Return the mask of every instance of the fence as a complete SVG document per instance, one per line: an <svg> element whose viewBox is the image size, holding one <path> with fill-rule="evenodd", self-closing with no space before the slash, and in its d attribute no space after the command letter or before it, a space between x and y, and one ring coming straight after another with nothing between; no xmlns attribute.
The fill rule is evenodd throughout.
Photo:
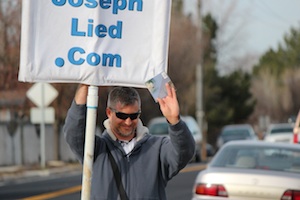
<svg viewBox="0 0 300 200"><path fill-rule="evenodd" d="M28 124L18 125L15 129L14 133L11 134L6 124L0 124L0 166L19 165L31 165L40 163L40 153L41 155L40 146L39 127L32 124ZM71 162L77 161L74 155L69 148L63 136L62 127L60 130L58 136L54 133L54 129L53 125L46 125L45 130L45 162L58 159L62 161Z"/></svg>

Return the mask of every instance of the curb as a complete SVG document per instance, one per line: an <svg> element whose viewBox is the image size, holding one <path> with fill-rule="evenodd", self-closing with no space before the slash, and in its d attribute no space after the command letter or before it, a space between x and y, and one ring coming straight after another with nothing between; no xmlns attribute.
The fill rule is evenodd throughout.
<svg viewBox="0 0 300 200"><path fill-rule="evenodd" d="M79 171L82 170L82 165L79 163L66 163L59 161L52 161L47 163L46 168L42 169L41 167L36 165L30 166L0 166L0 182L4 182L13 181L19 179L27 178L40 177L46 177L53 174L57 174L75 171Z"/></svg>

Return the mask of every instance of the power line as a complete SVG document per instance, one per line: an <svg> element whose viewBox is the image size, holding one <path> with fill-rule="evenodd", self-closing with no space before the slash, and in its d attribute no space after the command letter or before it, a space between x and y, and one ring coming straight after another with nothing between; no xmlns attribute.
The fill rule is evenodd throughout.
<svg viewBox="0 0 300 200"><path fill-rule="evenodd" d="M273 10L267 3L267 2L263 0L258 0L260 1L255 1L256 5L257 3L257 2L261 5L260 7L264 9L266 12L265 12L267 15L267 11L270 15L285 23L289 23L291 21L287 19Z"/></svg>

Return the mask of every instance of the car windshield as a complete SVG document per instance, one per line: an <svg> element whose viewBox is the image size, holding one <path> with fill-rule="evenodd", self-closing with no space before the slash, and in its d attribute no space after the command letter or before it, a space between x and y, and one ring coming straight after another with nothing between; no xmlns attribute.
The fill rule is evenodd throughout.
<svg viewBox="0 0 300 200"><path fill-rule="evenodd" d="M168 135L168 123L162 122L164 123L159 123L153 124L153 125L149 127L149 132L153 135Z"/></svg>
<svg viewBox="0 0 300 200"><path fill-rule="evenodd" d="M280 171L293 172L300 173L300 150L296 150L289 148L262 147L254 146L228 146L221 150L219 155L211 162L210 166L214 167L237 168L246 168L268 170Z"/></svg>
<svg viewBox="0 0 300 200"><path fill-rule="evenodd" d="M291 127L288 127L284 128L275 128L271 130L270 134L280 134L285 133L289 134L293 133L293 128Z"/></svg>
<svg viewBox="0 0 300 200"><path fill-rule="evenodd" d="M166 120L161 121L152 123L147 127L149 128L149 132L153 135L168 135L168 129L169 125ZM197 122L191 118L186 117L182 117L183 120L187 125L190 131L194 137L201 137L201 133L198 126Z"/></svg>
<svg viewBox="0 0 300 200"><path fill-rule="evenodd" d="M222 133L222 137L237 137L246 138L250 136L249 131L245 129L236 129L234 130L224 130Z"/></svg>

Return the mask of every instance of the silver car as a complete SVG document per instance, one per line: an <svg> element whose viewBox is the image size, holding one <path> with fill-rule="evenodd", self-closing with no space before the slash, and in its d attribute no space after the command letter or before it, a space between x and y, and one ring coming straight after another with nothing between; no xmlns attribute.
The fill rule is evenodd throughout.
<svg viewBox="0 0 300 200"><path fill-rule="evenodd" d="M226 199L235 200L300 200L300 145L296 144L278 143L274 143L262 141L252 141L240 140L226 143L217 153L208 165L207 168L199 173L196 178L193 190L193 196L192 200L228 200Z"/></svg>
<svg viewBox="0 0 300 200"><path fill-rule="evenodd" d="M258 138L253 128L250 124L233 124L231 125L227 125L223 127L219 136L217 140L217 147L218 149L227 142L235 140L258 140Z"/></svg>

